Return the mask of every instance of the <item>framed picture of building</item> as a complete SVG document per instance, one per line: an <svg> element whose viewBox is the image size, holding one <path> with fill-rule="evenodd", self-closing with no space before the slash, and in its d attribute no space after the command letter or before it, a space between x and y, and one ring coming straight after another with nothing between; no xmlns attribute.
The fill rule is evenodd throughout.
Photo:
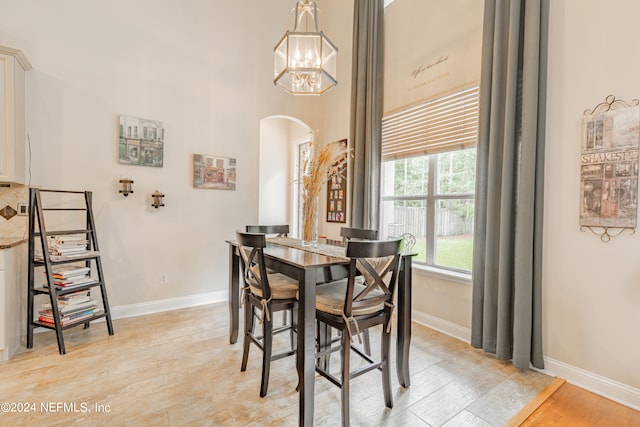
<svg viewBox="0 0 640 427"><path fill-rule="evenodd" d="M209 155L201 154L193 154L193 184L195 188L204 189L235 190L236 186L236 159L232 158Z"/></svg>
<svg viewBox="0 0 640 427"><path fill-rule="evenodd" d="M125 164L156 167L163 167L164 129L161 121L121 115L119 119L119 163Z"/></svg>

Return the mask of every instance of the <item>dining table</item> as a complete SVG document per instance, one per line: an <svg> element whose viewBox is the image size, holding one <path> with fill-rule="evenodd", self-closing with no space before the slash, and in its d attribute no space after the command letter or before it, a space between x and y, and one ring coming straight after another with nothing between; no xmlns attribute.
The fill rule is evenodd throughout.
<svg viewBox="0 0 640 427"><path fill-rule="evenodd" d="M316 361L315 350L315 315L316 285L341 278L346 277L349 260L345 255L345 246L341 241L333 240L311 243L285 236L267 238L267 245L264 251L265 263L267 268L298 280L299 292L296 365L299 377L298 389L299 397L299 426L313 426L315 366ZM415 253L402 253L397 286L396 367L399 384L406 388L410 386L409 365L409 356L411 333L411 312L412 258ZM236 344L238 337L240 312L240 287L241 275L238 248L236 240L225 240L229 247L229 339L231 344Z"/></svg>

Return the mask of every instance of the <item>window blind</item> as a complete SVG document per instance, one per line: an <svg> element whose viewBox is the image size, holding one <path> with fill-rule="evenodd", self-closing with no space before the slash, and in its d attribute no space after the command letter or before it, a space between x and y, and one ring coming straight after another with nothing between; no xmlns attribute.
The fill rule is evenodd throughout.
<svg viewBox="0 0 640 427"><path fill-rule="evenodd" d="M477 142L479 107L479 86L475 86L386 116L382 120L382 160L391 160L419 156L475 146Z"/></svg>

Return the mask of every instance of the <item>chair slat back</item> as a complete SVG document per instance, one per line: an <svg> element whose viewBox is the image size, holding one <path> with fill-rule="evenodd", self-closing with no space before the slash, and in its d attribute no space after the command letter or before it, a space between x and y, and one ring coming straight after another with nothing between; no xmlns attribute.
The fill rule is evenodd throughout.
<svg viewBox="0 0 640 427"><path fill-rule="evenodd" d="M346 227L342 227L340 230L340 235L346 240L357 239L374 240L378 240L378 230L370 229L366 229Z"/></svg>
<svg viewBox="0 0 640 427"><path fill-rule="evenodd" d="M271 293L266 270L263 251L266 246L266 238L265 234L259 233L249 233L237 231L236 236L245 285L246 286L253 285L261 288L262 292L263 298L267 300L271 299Z"/></svg>
<svg viewBox="0 0 640 427"><path fill-rule="evenodd" d="M288 235L290 229L288 223L283 225L246 225L245 231L251 233L261 233L269 235L275 235L279 237Z"/></svg>
<svg viewBox="0 0 640 427"><path fill-rule="evenodd" d="M355 240L347 241L346 256L351 258L347 291L345 297L345 315L350 316L353 309L372 307L386 302L391 305L398 277L401 239L396 240L377 241ZM356 277L359 272L363 275L365 286L363 290L356 293L355 289Z"/></svg>

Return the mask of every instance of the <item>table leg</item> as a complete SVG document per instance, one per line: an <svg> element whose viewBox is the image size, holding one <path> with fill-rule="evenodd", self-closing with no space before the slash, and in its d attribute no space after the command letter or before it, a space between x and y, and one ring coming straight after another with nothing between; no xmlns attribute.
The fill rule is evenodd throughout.
<svg viewBox="0 0 640 427"><path fill-rule="evenodd" d="M314 400L315 358L315 324L316 274L315 269L307 269L300 272L299 277L298 333L297 334L298 341L297 352L297 366L299 377L299 426L313 426Z"/></svg>
<svg viewBox="0 0 640 427"><path fill-rule="evenodd" d="M240 297L239 282L239 258L235 246L230 244L229 247L229 327L230 343L233 344L237 342L239 326L239 312L240 306L239 301Z"/></svg>
<svg viewBox="0 0 640 427"><path fill-rule="evenodd" d="M401 259L401 266L398 281L398 294L397 333L396 364L398 380L401 385L406 388L410 386L409 361L409 355L411 335L411 298L412 285L411 256L403 256Z"/></svg>

